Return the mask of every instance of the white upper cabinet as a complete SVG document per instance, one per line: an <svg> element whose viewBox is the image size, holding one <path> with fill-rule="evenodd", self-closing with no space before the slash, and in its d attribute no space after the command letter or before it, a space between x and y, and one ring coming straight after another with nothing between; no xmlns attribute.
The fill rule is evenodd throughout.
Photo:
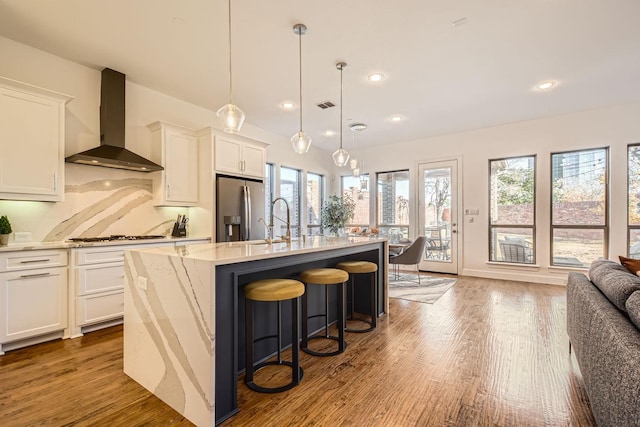
<svg viewBox="0 0 640 427"><path fill-rule="evenodd" d="M64 149L65 127L65 105L72 97L12 80L0 77L0 199L44 201L62 201L64 197Z"/></svg>
<svg viewBox="0 0 640 427"><path fill-rule="evenodd" d="M237 176L244 176L258 178L264 178L265 168L266 145L259 142L248 141L217 135L215 138L215 166L216 172L225 173Z"/></svg>
<svg viewBox="0 0 640 427"><path fill-rule="evenodd" d="M163 166L165 170L153 173L154 204L162 206L195 206L198 202L198 162L197 155L198 145L196 133L189 129L159 121L148 125L152 133L152 139L151 160Z"/></svg>

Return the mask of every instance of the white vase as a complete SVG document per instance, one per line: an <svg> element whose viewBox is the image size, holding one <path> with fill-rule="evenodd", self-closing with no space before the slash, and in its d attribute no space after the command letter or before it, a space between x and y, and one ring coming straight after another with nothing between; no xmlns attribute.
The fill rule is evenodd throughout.
<svg viewBox="0 0 640 427"><path fill-rule="evenodd" d="M0 244L1 246L5 246L8 245L8 241L9 241L10 234L0 234Z"/></svg>

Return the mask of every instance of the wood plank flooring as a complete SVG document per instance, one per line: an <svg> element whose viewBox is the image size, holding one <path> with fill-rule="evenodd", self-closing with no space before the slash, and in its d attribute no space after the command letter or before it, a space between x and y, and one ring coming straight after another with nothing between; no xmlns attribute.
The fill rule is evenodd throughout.
<svg viewBox="0 0 640 427"><path fill-rule="evenodd" d="M457 283L433 305L391 299L390 314L379 319L377 330L366 334L347 334L348 349L339 356L320 358L301 353L304 378L300 385L285 393L268 395L251 392L239 381L239 413L223 424L229 426L465 426L473 425L536 426L595 425L577 363L569 354L565 323L566 319L565 287L464 277L460 276ZM122 327L113 327L73 340L61 340L12 351L0 357L0 426L189 426L189 422L122 373ZM265 380L274 372L268 371L261 374ZM277 381L279 373L270 380Z"/></svg>

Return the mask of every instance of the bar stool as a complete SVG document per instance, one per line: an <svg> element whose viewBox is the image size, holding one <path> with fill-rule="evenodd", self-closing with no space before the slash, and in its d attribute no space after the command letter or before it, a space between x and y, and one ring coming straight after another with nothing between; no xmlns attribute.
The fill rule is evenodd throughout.
<svg viewBox="0 0 640 427"><path fill-rule="evenodd" d="M349 310L351 318L347 317L348 320L355 320L367 323L371 326L365 329L352 329L348 327L344 328L348 332L354 332L359 333L370 332L376 328L377 308L377 274L378 268L375 263L366 261L345 261L337 264L336 268L344 270L350 274L351 282L351 286ZM355 317L355 274L365 274L367 273L371 274L370 287L371 300L370 307L370 320Z"/></svg>
<svg viewBox="0 0 640 427"><path fill-rule="evenodd" d="M302 297L302 342L301 347L303 351L309 354L317 356L331 356L339 354L345 351L347 344L344 338L345 319L344 306L344 285L349 277L348 273L344 270L332 268L320 268L303 271L300 275L300 280L305 283L305 286L314 285L324 285L325 289L325 313L308 316L308 292L305 292ZM328 285L337 285L337 298L338 336L330 336L328 330L329 308ZM309 341L316 339L330 339L338 342L338 350L331 352L319 352L308 348ZM325 317L325 331L324 335L318 334L308 338L308 320L317 317Z"/></svg>
<svg viewBox="0 0 640 427"><path fill-rule="evenodd" d="M299 297L305 293L305 285L297 280L287 279L266 279L252 282L244 286L245 304L246 354L246 363L245 384L254 391L266 393L275 393L288 390L299 384L303 376L303 371L299 364L299 324L298 307ZM254 340L253 323L253 301L278 302L278 328L277 335L265 336ZM292 367L292 379L290 383L280 387L264 387L254 383L254 373L260 369L270 365L282 365ZM292 361L283 361L281 355L282 344L281 329L281 301L292 300ZM267 361L254 365L254 344L259 341L277 337L277 361Z"/></svg>

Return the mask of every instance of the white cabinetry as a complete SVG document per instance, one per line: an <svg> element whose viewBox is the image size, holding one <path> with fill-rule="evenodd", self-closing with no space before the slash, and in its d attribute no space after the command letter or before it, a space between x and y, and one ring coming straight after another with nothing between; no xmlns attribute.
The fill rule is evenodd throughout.
<svg viewBox="0 0 640 427"><path fill-rule="evenodd" d="M64 197L64 146L65 124L65 105L72 97L12 80L0 77L0 116L2 120L0 127L0 145L4 148L0 157L0 199L46 201L61 201Z"/></svg>
<svg viewBox="0 0 640 427"><path fill-rule="evenodd" d="M122 323L124 299L124 250L167 245L171 245L175 243L166 241L157 243L124 245L120 246L102 246L71 249L71 277L71 292L69 317L70 317L72 338L82 336L83 333Z"/></svg>
<svg viewBox="0 0 640 427"><path fill-rule="evenodd" d="M62 338L67 325L67 250L35 250L33 251L5 252L0 254L0 354L4 354L4 351L56 338Z"/></svg>
<svg viewBox="0 0 640 427"><path fill-rule="evenodd" d="M244 176L258 178L263 178L265 171L265 163L266 145L260 142L246 141L217 135L215 138L215 168L217 172L226 173L237 176Z"/></svg>
<svg viewBox="0 0 640 427"><path fill-rule="evenodd" d="M164 206L195 206L198 202L198 180L197 137L194 131L182 127L161 122L155 122L147 126L152 131L152 139L151 160L163 166L163 171L153 173L154 204Z"/></svg>

